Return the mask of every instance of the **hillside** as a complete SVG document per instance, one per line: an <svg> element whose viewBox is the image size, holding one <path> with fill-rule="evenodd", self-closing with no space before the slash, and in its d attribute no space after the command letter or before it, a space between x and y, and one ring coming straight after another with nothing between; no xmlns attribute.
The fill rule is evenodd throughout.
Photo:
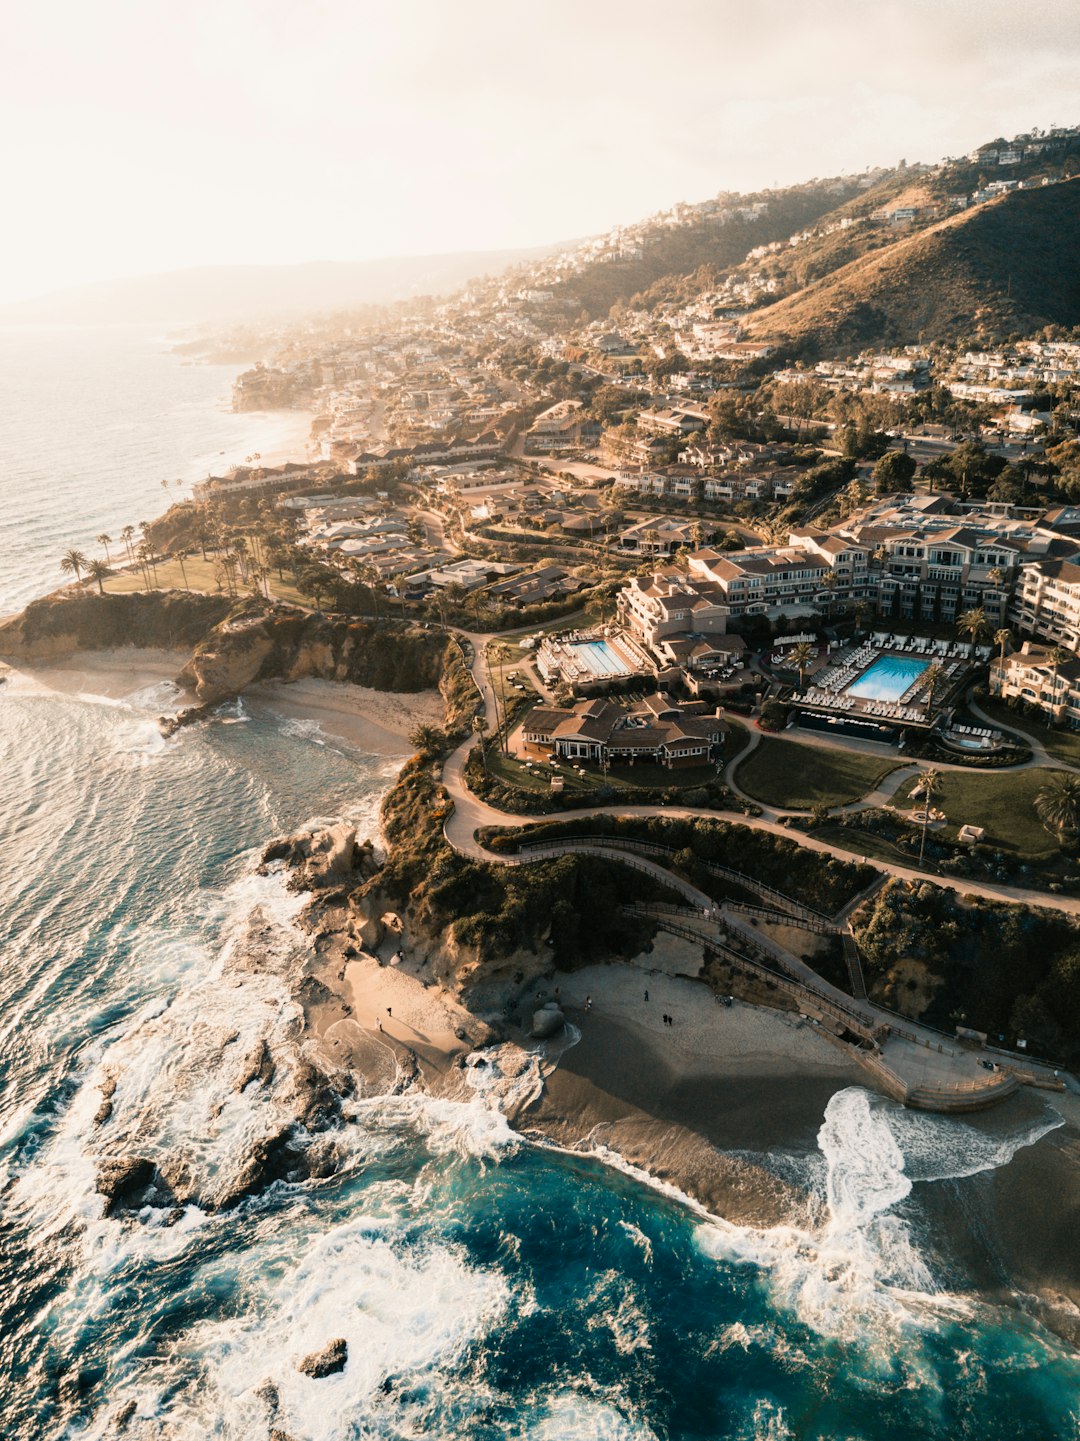
<svg viewBox="0 0 1080 1441"><path fill-rule="evenodd" d="M815 223L859 192L856 179L812 183L780 191L737 197L741 204L763 201L768 207L761 216L750 219L735 219L722 224L707 215L677 226L643 226L637 238L639 253L632 256L590 264L566 280L558 295L567 306L596 318L606 315L614 305L631 303L649 306L673 293L691 295L715 285L724 273L743 262L754 247L785 239L795 231Z"/></svg>
<svg viewBox="0 0 1080 1441"><path fill-rule="evenodd" d="M754 337L776 341L807 355L848 352L870 345L900 345L925 340L990 339L1051 324L1070 327L1080 324L1080 179L1038 189L1013 192L858 257L747 317L747 329Z"/></svg>
<svg viewBox="0 0 1080 1441"><path fill-rule="evenodd" d="M496 274L513 265L539 259L558 247L547 246L524 250L396 257L358 262L320 262L292 265L202 267L100 283L73 288L0 308L0 318L7 322L48 321L67 323L124 322L218 322L386 304L423 294L448 294L478 276Z"/></svg>

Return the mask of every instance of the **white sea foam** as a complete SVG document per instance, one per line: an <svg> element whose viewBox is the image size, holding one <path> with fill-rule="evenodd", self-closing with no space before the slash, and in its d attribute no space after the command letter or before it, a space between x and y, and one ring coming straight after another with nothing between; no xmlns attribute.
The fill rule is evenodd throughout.
<svg viewBox="0 0 1080 1441"><path fill-rule="evenodd" d="M654 1431L642 1422L628 1419L612 1404L573 1393L564 1393L546 1402L542 1414L523 1432L528 1441L656 1441Z"/></svg>
<svg viewBox="0 0 1080 1441"><path fill-rule="evenodd" d="M832 1096L818 1138L825 1165L823 1218L813 1229L784 1226L762 1229L715 1220L697 1230L698 1242L704 1252L726 1262L757 1266L773 1302L819 1333L856 1343L867 1364L885 1371L901 1364L907 1382L933 1389L935 1380L918 1348L897 1348L897 1335L935 1329L945 1317L960 1318L970 1315L970 1304L940 1289L907 1221L899 1212L916 1181L968 1175L991 1166L1006 1164L1021 1146L1030 1144L1061 1122L1055 1118L1002 1137L952 1119L912 1114L863 1090L851 1088Z"/></svg>
<svg viewBox="0 0 1080 1441"><path fill-rule="evenodd" d="M449 1435L487 1400L482 1387L452 1380L448 1374L466 1346L487 1336L499 1323L511 1301L510 1287L500 1273L473 1267L458 1249L445 1244L414 1248L385 1217L352 1218L313 1237L309 1229L278 1228L254 1244L242 1257L244 1303L238 1317L193 1325L155 1369L155 1385L148 1387L135 1372L129 1387L121 1385L87 1436L105 1436L116 1404L132 1398L138 1407L126 1433L133 1437L191 1441L211 1434L242 1441L279 1429L299 1441L344 1441L357 1435ZM339 1338L347 1344L344 1370L317 1380L297 1370L297 1361ZM197 1284L213 1288L235 1286L237 1258L227 1256L205 1268Z"/></svg>
<svg viewBox="0 0 1080 1441"><path fill-rule="evenodd" d="M647 1266L651 1266L653 1259L653 1250L651 1240L638 1226L631 1222L620 1220L618 1224L626 1233L641 1252Z"/></svg>

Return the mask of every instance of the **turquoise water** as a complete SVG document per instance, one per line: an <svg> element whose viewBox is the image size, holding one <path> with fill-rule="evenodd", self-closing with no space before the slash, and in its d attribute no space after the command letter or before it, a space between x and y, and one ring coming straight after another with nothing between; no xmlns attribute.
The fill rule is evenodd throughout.
<svg viewBox="0 0 1080 1441"><path fill-rule="evenodd" d="M928 667L928 661L902 656L882 656L874 662L863 675L847 688L847 693L860 698L892 702L899 699Z"/></svg>
<svg viewBox="0 0 1080 1441"><path fill-rule="evenodd" d="M587 642L573 643L571 648L579 660L594 674L598 676L624 675L629 673L629 667L605 640Z"/></svg>
<svg viewBox="0 0 1080 1441"><path fill-rule="evenodd" d="M1009 1301L1011 1280L998 1268L993 1296L976 1290L965 1257L971 1246L993 1257L992 1179L1059 1122L1050 1105L975 1125L907 1112L854 1086L836 1093L806 1137L741 1158L789 1182L806 1200L785 1225L753 1227L706 1215L603 1152L575 1156L523 1142L483 1092L466 1105L393 1094L354 1099L327 1136L310 1137L296 1121L300 1049L294 988L310 942L295 926L297 899L254 865L266 838L311 819L345 816L369 831L389 767L251 704L163 742L154 720L176 698L167 685L120 702L58 696L21 679L0 689L0 852L8 863L0 899L0 1433L24 1440L126 1437L126 1441L354 1441L465 1437L469 1441L755 1441L1076 1438L1080 1360ZM260 1143L288 1128L299 1146L331 1144L322 1179L264 1184L227 1209L191 1203L108 1218L95 1182L110 1154L161 1156L212 1197ZM319 1382L300 1375L295 1360L340 1335L350 1346L346 1371ZM265 1040L276 1061L272 1075L240 1086L244 1061ZM49 501L81 524L79 475ZM112 1114L101 1120L102 1092L112 1086Z"/></svg>

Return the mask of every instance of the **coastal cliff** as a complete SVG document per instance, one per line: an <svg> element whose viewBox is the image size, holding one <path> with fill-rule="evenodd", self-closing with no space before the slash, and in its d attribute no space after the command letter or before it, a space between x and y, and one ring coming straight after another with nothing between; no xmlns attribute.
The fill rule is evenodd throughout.
<svg viewBox="0 0 1080 1441"><path fill-rule="evenodd" d="M177 678L205 707L235 697L253 682L276 679L291 681L309 677L351 683L390 692L416 692L436 687L443 676L448 643L445 634L410 625L334 618L275 603L177 591L101 595L68 590L35 602L0 626L0 655L14 662L49 662L78 652L126 647L188 651L192 653Z"/></svg>
<svg viewBox="0 0 1080 1441"><path fill-rule="evenodd" d="M180 650L195 646L210 630L227 616L233 603L228 597L173 591L102 595L80 591L61 591L32 602L23 611L0 624L0 655L14 661L37 662L50 661L82 651L104 650L123 646L151 649Z"/></svg>

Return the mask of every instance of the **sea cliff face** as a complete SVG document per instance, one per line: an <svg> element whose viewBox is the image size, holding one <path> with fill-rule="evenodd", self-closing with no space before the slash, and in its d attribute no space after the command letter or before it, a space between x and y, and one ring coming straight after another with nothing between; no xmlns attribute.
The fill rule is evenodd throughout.
<svg viewBox="0 0 1080 1441"><path fill-rule="evenodd" d="M287 607L247 606L236 609L202 638L179 678L204 705L237 694L254 681L274 679L296 680L309 677L368 686L380 690L413 692L438 686L446 642L443 636L413 626L389 627L366 621L333 619Z"/></svg>
<svg viewBox="0 0 1080 1441"><path fill-rule="evenodd" d="M0 624L0 654L13 661L38 662L49 661L79 652L126 646L151 649L186 649L195 645L228 614L232 604L228 597L175 591L104 595L76 591L55 593L29 604L21 613Z"/></svg>
<svg viewBox="0 0 1080 1441"><path fill-rule="evenodd" d="M178 678L206 706L234 697L255 681L315 677L391 691L415 692L439 685L447 646L445 635L415 626L328 617L277 604L176 591L116 595L65 591L35 602L0 626L0 655L14 662L46 662L78 652L127 646L192 651Z"/></svg>

